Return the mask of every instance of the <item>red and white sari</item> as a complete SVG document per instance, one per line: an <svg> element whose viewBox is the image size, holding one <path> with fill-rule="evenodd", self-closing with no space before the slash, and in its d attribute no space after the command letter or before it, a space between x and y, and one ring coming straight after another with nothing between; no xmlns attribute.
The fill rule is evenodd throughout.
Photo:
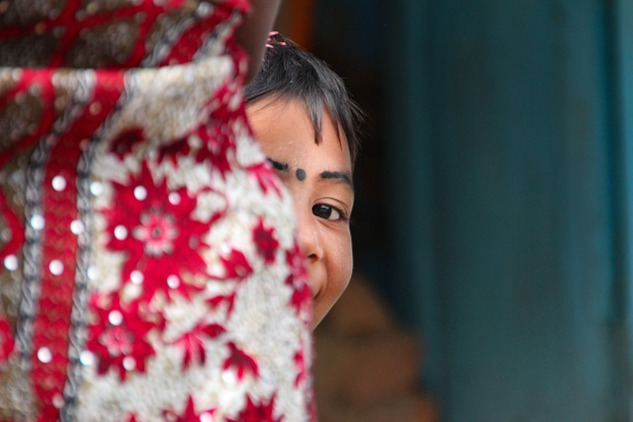
<svg viewBox="0 0 633 422"><path fill-rule="evenodd" d="M241 90L247 58L235 44L233 34L248 6L245 0L0 0L0 321L0 420L131 421L299 421L310 420L312 394L309 370L312 354L309 324L311 307L303 264L294 235L294 220L289 196L268 166L246 120Z"/></svg>

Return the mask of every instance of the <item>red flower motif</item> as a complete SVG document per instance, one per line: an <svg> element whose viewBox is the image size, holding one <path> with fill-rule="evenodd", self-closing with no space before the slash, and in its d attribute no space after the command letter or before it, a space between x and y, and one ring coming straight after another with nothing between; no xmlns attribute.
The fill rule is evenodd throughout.
<svg viewBox="0 0 633 422"><path fill-rule="evenodd" d="M215 413L215 409L210 409L204 410L199 413L196 413L193 399L190 395L188 399L187 405L181 416L170 410L166 410L162 411L164 420L171 422L201 422L204 416L205 420L208 420L208 417L213 415Z"/></svg>
<svg viewBox="0 0 633 422"><path fill-rule="evenodd" d="M125 131L121 133L112 141L110 149L113 153L117 155L119 159L123 160L125 155L129 154L133 150L134 145L145 140L144 132L142 128L133 128Z"/></svg>
<svg viewBox="0 0 633 422"><path fill-rule="evenodd" d="M177 291L189 298L190 290L198 290L202 288L185 283L182 276L185 272L194 275L206 275L206 263L200 255L200 249L208 246L202 241L202 237L209 229L210 223L196 220L192 217L198 198L190 196L185 188L169 190L165 179L157 185L144 161L140 174L127 185L113 183L116 189L113 207L103 210L108 222L107 230L111 237L106 246L113 250L127 252L128 256L123 268L122 279L129 283L131 273L136 270L143 274L143 298L150 301L156 292L161 291L170 299L172 292Z"/></svg>
<svg viewBox="0 0 633 422"><path fill-rule="evenodd" d="M305 265L305 259L303 254L297 241L295 241L292 249L286 250L286 262L290 270L290 274L286 280L286 285L307 284L307 273Z"/></svg>
<svg viewBox="0 0 633 422"><path fill-rule="evenodd" d="M299 314L303 311L310 312L311 307L312 294L308 285L306 284L302 284L298 286L293 286L293 292L290 301L290 306Z"/></svg>
<svg viewBox="0 0 633 422"><path fill-rule="evenodd" d="M281 197L281 190L278 177L270 167L267 161L250 167L247 170L258 182L260 186L264 193L268 193L269 190L272 190L276 195Z"/></svg>
<svg viewBox="0 0 633 422"><path fill-rule="evenodd" d="M226 302L228 306L227 311L229 315L232 313L236 296L234 292L233 294L215 296L205 301L213 308L217 308L222 303Z"/></svg>
<svg viewBox="0 0 633 422"><path fill-rule="evenodd" d="M158 158L157 160L159 164L162 163L165 158L169 158L173 165L176 166L178 165L177 158L178 153L181 153L183 155L187 155L190 153L191 149L188 142L188 137L184 137L176 140L167 145L164 146L159 149Z"/></svg>
<svg viewBox="0 0 633 422"><path fill-rule="evenodd" d="M241 381L248 371L256 378L258 375L258 365L254 359L244 352L236 347L235 343L229 341L228 345L230 349L230 355L223 364L223 369L226 370L233 367L237 373L237 378Z"/></svg>
<svg viewBox="0 0 633 422"><path fill-rule="evenodd" d="M206 354L205 347L203 342L204 338L216 338L226 331L221 325L212 323L211 324L199 323L189 332L182 335L175 343L184 348L183 369L187 369L191 364L191 363L196 361L203 365L206 360Z"/></svg>
<svg viewBox="0 0 633 422"><path fill-rule="evenodd" d="M253 269L250 265L245 255L240 251L233 248L227 257L220 257L220 259L223 264L225 271L224 276L215 278L222 280L229 280L234 279L241 281L253 273Z"/></svg>
<svg viewBox="0 0 633 422"><path fill-rule="evenodd" d="M307 368L304 354L303 350L299 350L294 354L294 359L295 367L297 372L297 376L295 380L295 387L299 387L300 385L304 383L307 378Z"/></svg>
<svg viewBox="0 0 633 422"><path fill-rule="evenodd" d="M213 98L209 102L209 106L213 108L210 114L211 118L217 121L224 122L235 122L235 121L245 117L245 110L242 101L235 101L237 95L241 95L237 88L241 85L236 80L232 83L225 83L218 88Z"/></svg>
<svg viewBox="0 0 633 422"><path fill-rule="evenodd" d="M223 178L231 169L229 158L230 154L229 152L235 150L235 142L234 137L228 125L223 124L221 125L216 124L214 125L205 125L200 127L196 134L203 143L203 147L199 149L196 155L196 161L200 162L208 160L210 162L213 171L218 171Z"/></svg>
<svg viewBox="0 0 633 422"><path fill-rule="evenodd" d="M0 317L0 368L7 361L14 349L15 343L11 328L8 322L4 317Z"/></svg>
<svg viewBox="0 0 633 422"><path fill-rule="evenodd" d="M197 130L196 134L202 142L203 146L197 153L196 158L198 162L209 160L212 166L212 171L218 171L222 177L231 170L230 161L231 153L234 153L236 144L234 129L234 123L240 119L245 119L245 110L242 101L236 102L232 100L236 95L240 95L237 90L238 84L224 84L219 87L211 100L206 104L210 110L208 123L202 126ZM239 106L234 107L235 103Z"/></svg>
<svg viewBox="0 0 633 422"><path fill-rule="evenodd" d="M96 295L91 298L90 304L97 316L96 320L87 327L88 334L87 347L98 359L98 372L104 375L111 367L118 369L120 378L124 380L128 371L145 372L146 363L149 358L155 355L155 350L147 339L148 333L155 329L162 331L164 327L164 319L159 314L156 321L144 319L139 309L139 302L134 302L127 307L121 306L119 297L115 295L110 299L100 295Z"/></svg>
<svg viewBox="0 0 633 422"><path fill-rule="evenodd" d="M266 403L262 400L257 406L250 396L247 396L247 400L246 407L242 409L236 419L228 419L228 422L282 422L283 417L275 418L273 414L274 408L275 396L273 395L268 403Z"/></svg>
<svg viewBox="0 0 633 422"><path fill-rule="evenodd" d="M274 234L274 228L268 228L264 226L263 220L260 216L258 224L253 231L253 240L256 246L257 252L263 257L266 264L270 264L274 262L277 249L278 249L279 243Z"/></svg>
<svg viewBox="0 0 633 422"><path fill-rule="evenodd" d="M303 255L296 241L294 247L286 252L286 261L290 270L290 273L284 282L294 290L290 300L290 306L295 309L297 313L306 312L311 312L312 296L308 283L307 273L305 267L305 263Z"/></svg>

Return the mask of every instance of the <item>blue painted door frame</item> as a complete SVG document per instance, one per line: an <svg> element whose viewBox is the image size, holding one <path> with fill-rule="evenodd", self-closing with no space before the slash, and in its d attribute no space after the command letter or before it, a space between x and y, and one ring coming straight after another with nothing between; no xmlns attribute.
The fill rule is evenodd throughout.
<svg viewBox="0 0 633 422"><path fill-rule="evenodd" d="M394 278L403 312L422 332L425 340L425 385L438 396L446 422L536 421L540 422L631 421L631 379L633 240L633 4L632 0L396 0L394 5L388 40L390 87L390 166L393 221Z"/></svg>

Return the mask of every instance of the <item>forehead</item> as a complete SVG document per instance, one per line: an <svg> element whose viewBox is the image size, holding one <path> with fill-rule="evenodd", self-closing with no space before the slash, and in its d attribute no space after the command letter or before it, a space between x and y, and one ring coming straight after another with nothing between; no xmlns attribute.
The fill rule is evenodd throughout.
<svg viewBox="0 0 633 422"><path fill-rule="evenodd" d="M257 136L262 144L266 153L284 157L293 157L299 161L306 155L317 154L321 156L325 154L328 162L339 170L351 171L351 158L347 141L342 130L334 126L329 113L325 108L322 113L321 141L317 144L315 136L315 127L307 105L300 100L281 98L266 98L247 105L247 113Z"/></svg>

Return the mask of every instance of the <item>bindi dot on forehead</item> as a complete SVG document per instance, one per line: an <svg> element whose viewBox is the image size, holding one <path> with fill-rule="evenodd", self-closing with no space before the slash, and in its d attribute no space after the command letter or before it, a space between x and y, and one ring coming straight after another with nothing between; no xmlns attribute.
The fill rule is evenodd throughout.
<svg viewBox="0 0 633 422"><path fill-rule="evenodd" d="M301 181L305 180L306 176L306 173L304 169L298 168L296 171L296 176L299 181Z"/></svg>

